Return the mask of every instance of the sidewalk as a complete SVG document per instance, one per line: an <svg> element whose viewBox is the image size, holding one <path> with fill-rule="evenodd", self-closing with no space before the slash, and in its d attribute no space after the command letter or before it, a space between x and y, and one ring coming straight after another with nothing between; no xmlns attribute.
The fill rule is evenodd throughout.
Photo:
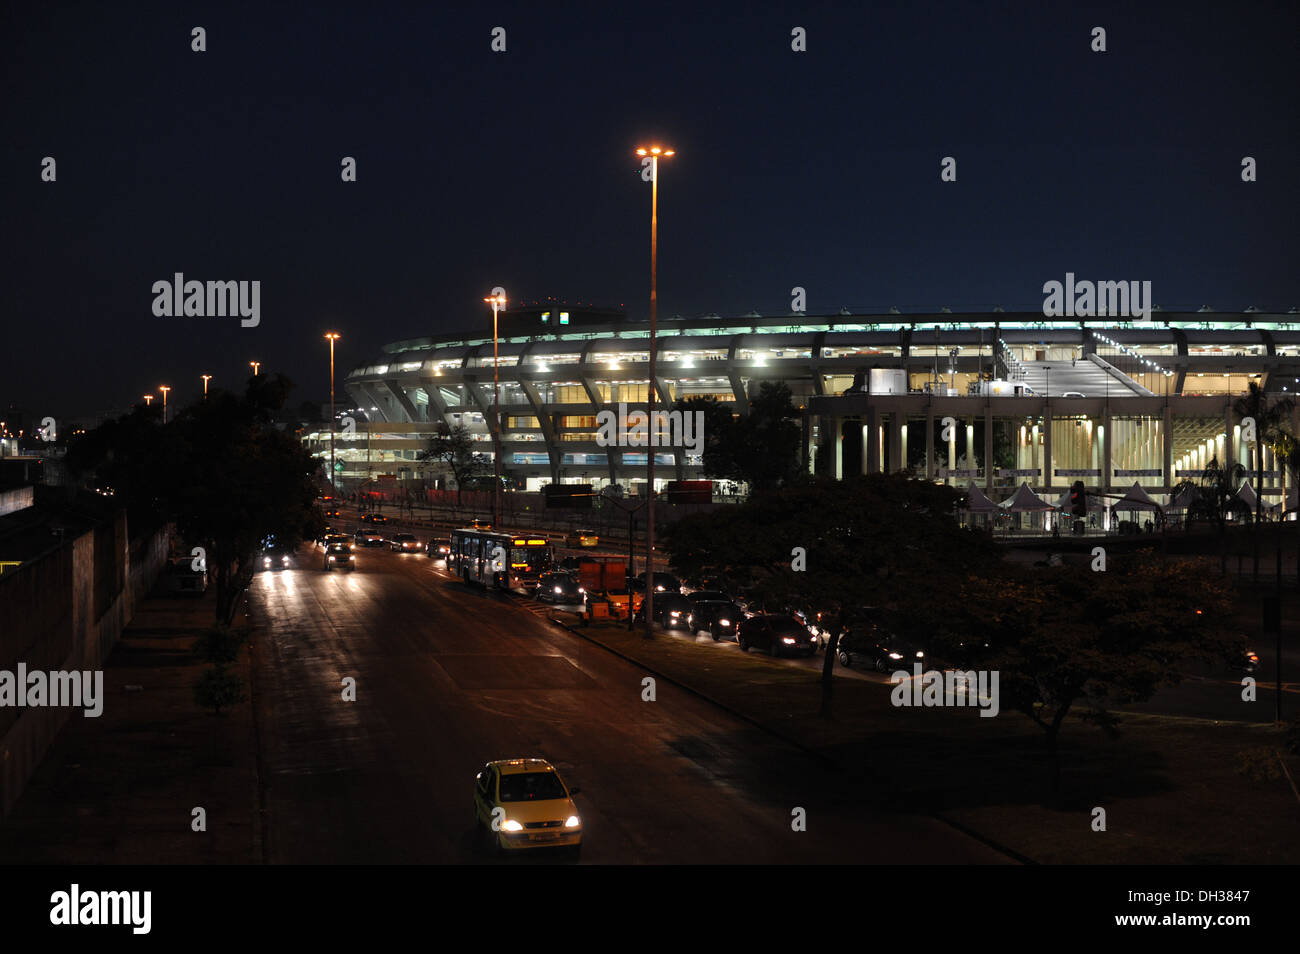
<svg viewBox="0 0 1300 954"><path fill-rule="evenodd" d="M197 706L191 689L205 665L189 653L196 636L213 623L214 597L211 591L203 598L162 596L156 592L143 602L108 660L104 673L104 708L100 718L87 718L76 712L59 734L13 811L0 822L0 857L10 864L186 864L261 863L253 709L247 700L217 717ZM233 668L249 688L250 664L246 647ZM191 830L193 808L206 809L206 833Z"/></svg>

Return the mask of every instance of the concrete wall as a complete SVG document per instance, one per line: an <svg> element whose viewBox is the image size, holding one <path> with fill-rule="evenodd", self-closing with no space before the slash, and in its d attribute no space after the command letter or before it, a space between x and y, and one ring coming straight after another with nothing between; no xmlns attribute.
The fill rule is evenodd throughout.
<svg viewBox="0 0 1300 954"><path fill-rule="evenodd" d="M124 512L33 562L0 575L0 669L16 673L18 662L26 663L28 670L100 670L130 618L137 602L147 594L164 566L171 530L166 527L130 547ZM60 729L70 717L83 718L81 708L21 708L0 706L0 814L8 813Z"/></svg>

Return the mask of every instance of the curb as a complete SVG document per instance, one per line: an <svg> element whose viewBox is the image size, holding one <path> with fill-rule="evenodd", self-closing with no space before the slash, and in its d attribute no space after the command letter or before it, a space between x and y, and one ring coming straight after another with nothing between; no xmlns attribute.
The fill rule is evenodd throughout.
<svg viewBox="0 0 1300 954"><path fill-rule="evenodd" d="M691 686L661 672L602 642L561 620L553 616L546 616L547 620L592 644L597 646L678 688L717 707L732 716L759 729L802 752L836 773L842 774L846 771L840 763L794 739ZM947 826L1022 865L1039 866L1038 862L1000 843L942 815L932 812L924 812L924 816Z"/></svg>

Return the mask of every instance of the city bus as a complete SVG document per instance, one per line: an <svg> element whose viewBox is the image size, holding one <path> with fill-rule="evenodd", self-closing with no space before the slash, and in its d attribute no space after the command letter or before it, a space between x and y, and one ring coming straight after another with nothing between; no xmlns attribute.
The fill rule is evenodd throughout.
<svg viewBox="0 0 1300 954"><path fill-rule="evenodd" d="M464 528L451 531L451 551L446 560L448 569L468 583L473 582L506 589L535 587L541 573L551 568L553 561L553 547L546 537L538 534L510 533L487 529ZM497 549L497 564L494 568L494 553Z"/></svg>

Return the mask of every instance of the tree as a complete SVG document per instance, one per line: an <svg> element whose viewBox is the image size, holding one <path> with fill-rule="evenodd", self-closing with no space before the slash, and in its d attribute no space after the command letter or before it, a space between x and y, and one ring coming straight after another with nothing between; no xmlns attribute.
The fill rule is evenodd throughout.
<svg viewBox="0 0 1300 954"><path fill-rule="evenodd" d="M986 534L960 527L954 515L960 492L903 474L878 474L844 481L826 481L755 496L741 506L687 517L667 527L667 545L673 567L688 575L723 567L722 580L729 588L751 587L763 601L800 611L828 635L822 678L822 715L831 715L835 657L840 635L848 619L865 605L894 610L910 629L902 636L924 635L954 599L968 568L996 562L1000 554Z"/></svg>
<svg viewBox="0 0 1300 954"><path fill-rule="evenodd" d="M448 427L445 423L439 425L437 433L430 438L428 448L419 455L421 460L445 464L451 471L457 484L457 502L460 503L463 485L473 477L489 469L486 455L476 452L475 445L468 428L463 425Z"/></svg>
<svg viewBox="0 0 1300 954"><path fill-rule="evenodd" d="M1078 704L1086 705L1085 719L1113 733L1118 725L1109 708L1148 700L1159 687L1179 684L1182 664L1195 660L1223 663L1245 650L1240 638L1226 636L1231 591L1223 577L1209 573L1201 561L1164 562L1146 555L1113 562L1106 573L1080 573L1077 567L1034 569L1004 565L991 574L972 575L962 587L956 610L934 630L944 659L963 670L979 669L999 672L999 708L1023 713L1042 729L1051 761L1053 793L1060 788L1059 735L1066 716ZM970 632L982 633L986 640L969 640Z"/></svg>
<svg viewBox="0 0 1300 954"><path fill-rule="evenodd" d="M153 412L138 410L86 434L75 446L75 473L113 487L128 507L129 520L173 520L186 543L203 547L207 567L216 584L216 622L227 623L233 616L239 595L251 580L255 556L269 535L291 546L313 531L319 518L313 507L320 462L274 423L293 384L281 374L253 376L243 397L219 390L179 411L174 419L162 426Z"/></svg>
<svg viewBox="0 0 1300 954"><path fill-rule="evenodd" d="M1294 441L1290 426L1290 418L1295 406L1295 400L1289 396L1270 399L1266 391L1254 381L1249 381L1247 393L1234 403L1234 410L1239 418L1252 418L1255 423L1256 440L1251 442L1253 465L1257 482L1255 486L1256 496L1254 542L1254 576L1258 579L1259 565L1259 526L1262 514L1262 450L1266 446L1273 450L1275 455L1286 455Z"/></svg>
<svg viewBox="0 0 1300 954"><path fill-rule="evenodd" d="M703 413L704 437L703 469L706 476L715 479L728 479L746 482L756 492L793 484L803 473L800 458L801 434L789 387L783 382L763 382L749 404L748 414L737 416L727 407L712 397L683 399L675 403L674 410Z"/></svg>

